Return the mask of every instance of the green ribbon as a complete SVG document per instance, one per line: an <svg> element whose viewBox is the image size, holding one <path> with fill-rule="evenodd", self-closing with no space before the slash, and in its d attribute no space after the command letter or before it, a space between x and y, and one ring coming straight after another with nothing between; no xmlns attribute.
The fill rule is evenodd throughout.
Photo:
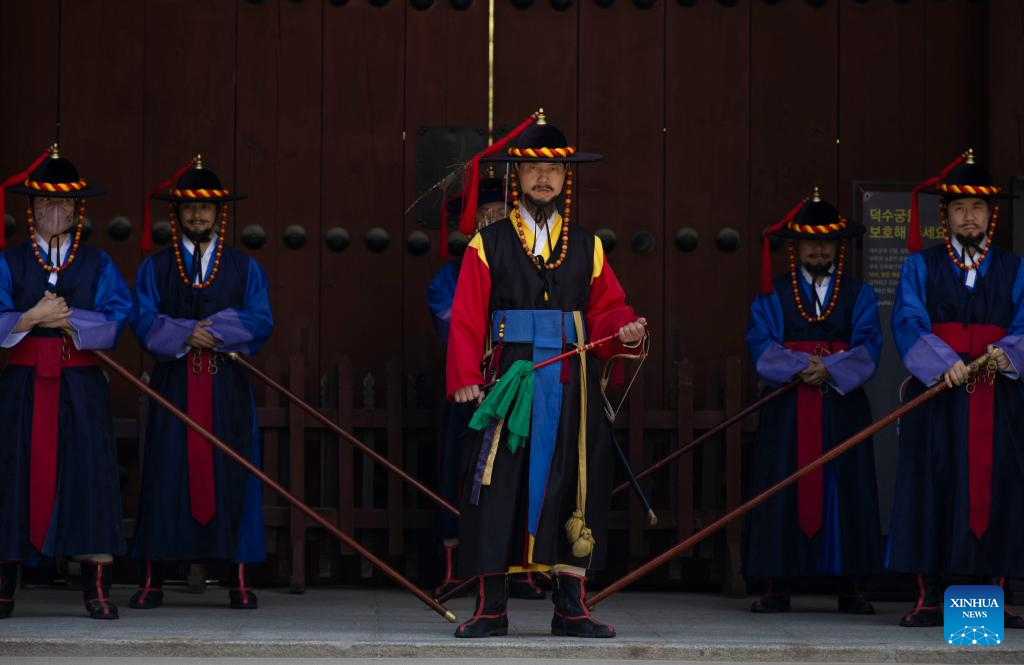
<svg viewBox="0 0 1024 665"><path fill-rule="evenodd" d="M504 428L509 432L505 444L513 454L524 445L530 432L534 388L533 379L533 366L530 361L521 360L513 363L476 410L470 422L470 427L480 431L485 430L491 422L505 420Z"/></svg>

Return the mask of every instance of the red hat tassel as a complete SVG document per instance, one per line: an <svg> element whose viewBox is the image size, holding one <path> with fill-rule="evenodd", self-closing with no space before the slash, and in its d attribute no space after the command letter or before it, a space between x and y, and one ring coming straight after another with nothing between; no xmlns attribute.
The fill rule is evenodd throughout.
<svg viewBox="0 0 1024 665"><path fill-rule="evenodd" d="M762 258L761 265L761 285L760 290L763 295L769 295L772 291L772 283L773 275L772 270L770 240L770 235L780 230L796 216L806 203L806 199L804 199L787 213L781 220L766 229L763 233Z"/></svg>
<svg viewBox="0 0 1024 665"><path fill-rule="evenodd" d="M5 223L6 213L6 188L26 180L39 164L51 154L50 149L47 149L25 169L7 178L0 186L0 225L4 225L0 229L0 249L4 249L6 245L5 237L6 235L6 227Z"/></svg>
<svg viewBox="0 0 1024 665"><path fill-rule="evenodd" d="M942 170L939 175L929 178L915 186L912 191L910 226L908 232L907 247L912 254L923 250L923 242L921 234L919 216L919 191L930 188L940 183L954 167L964 161L967 153L962 153Z"/></svg>
<svg viewBox="0 0 1024 665"><path fill-rule="evenodd" d="M481 158L492 156L503 150L507 144L521 133L536 120L538 114L534 112L508 134L477 154L466 163L463 178L463 206L460 216L459 231L468 236L472 236L476 229L476 222L475 218L477 209L479 181L480 181L479 166Z"/></svg>
<svg viewBox="0 0 1024 665"><path fill-rule="evenodd" d="M142 233L140 239L140 249L145 253L151 252L153 248L152 233L151 204L151 197L155 194L174 185L181 176L194 165L190 160L187 164L180 168L168 179L161 182L146 193L144 208L144 219Z"/></svg>

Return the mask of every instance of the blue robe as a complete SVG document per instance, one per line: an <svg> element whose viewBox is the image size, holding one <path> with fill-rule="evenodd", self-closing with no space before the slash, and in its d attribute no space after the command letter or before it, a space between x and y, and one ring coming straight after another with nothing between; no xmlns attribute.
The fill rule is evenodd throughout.
<svg viewBox="0 0 1024 665"><path fill-rule="evenodd" d="M903 399L913 399L936 381L957 360L969 361L969 353L959 354L932 331L935 324L988 324L1006 328L1006 335L994 343L1006 352L1013 367L1010 372L997 374L994 387L992 501L988 528L979 539L969 528L968 431L969 396L963 387L946 391L901 418L897 481L887 554L887 568L902 572L1024 577L1024 532L1018 520L1024 501L1024 392L1018 373L1024 366L1024 267L1019 257L993 246L979 268L974 287L967 287L962 272L949 258L943 244L908 257L902 268L892 316L893 336L911 378Z"/></svg>
<svg viewBox="0 0 1024 665"><path fill-rule="evenodd" d="M747 514L744 544L744 575L765 577L818 576L869 576L881 572L882 551L877 488L872 440L867 440L823 468L822 528L809 538L800 528L797 521L798 485L792 485ZM798 312L788 274L775 278L771 295L759 295L752 305L746 344L761 380L773 387L788 381L808 366L809 353L783 347L786 342L809 341L848 344L848 351L830 353L821 357L831 377L823 396L822 454L872 422L870 406L861 385L875 373L882 342L876 295L870 286L844 274L835 308L823 323L808 324ZM762 408L758 436L752 457L748 495L759 493L797 470L797 390L790 390ZM800 294L805 312L815 312L812 286L799 271ZM824 302L829 303L836 283L832 277Z"/></svg>
<svg viewBox="0 0 1024 665"><path fill-rule="evenodd" d="M458 504L460 483L466 463L465 452L470 444L465 437L470 433L469 422L476 406L472 404L458 404L445 400L443 412L442 441L439 494L453 505ZM443 345L447 345L452 306L461 263L459 258L445 263L434 276L428 286L428 304L437 334ZM445 510L439 510L440 536L445 539L458 539L458 518Z"/></svg>
<svg viewBox="0 0 1024 665"><path fill-rule="evenodd" d="M187 373L191 361L185 345L199 320L212 321L208 331L221 342L216 351L254 355L268 339L273 327L266 276L256 261L231 247L224 246L218 275L206 289L195 289L183 282L176 266L173 251L170 247L145 260L138 270L132 328L143 347L155 360L150 386L183 410L187 410ZM260 482L241 467L214 450L214 489L216 514L203 526L191 514L185 425L164 410L152 403L146 441L139 516L131 554L134 558L152 560L226 560L241 563L261 561L265 558ZM220 355L217 373L213 377L213 433L258 466L260 445L252 391L245 370ZM187 274L192 274L192 258L182 243L182 256ZM204 279L210 276L215 263L210 260Z"/></svg>
<svg viewBox="0 0 1024 665"><path fill-rule="evenodd" d="M49 529L41 552L31 544L28 534L30 460L35 369L29 366L7 365L0 374L0 560L36 561L54 557L98 553L121 553L124 549L121 500L109 385L100 366L61 368L58 414L57 488ZM131 294L107 254L82 243L69 267L60 273L57 285L49 284L50 273L39 266L30 240L8 250L0 258L0 340L6 340L22 315L51 290L64 298L72 310L73 344L80 350L106 350L114 347L131 312ZM56 338L58 331L36 327L27 333L29 337Z"/></svg>

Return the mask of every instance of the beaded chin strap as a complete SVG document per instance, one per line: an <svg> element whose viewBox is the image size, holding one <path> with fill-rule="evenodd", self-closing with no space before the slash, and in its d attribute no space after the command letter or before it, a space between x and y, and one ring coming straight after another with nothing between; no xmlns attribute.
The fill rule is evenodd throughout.
<svg viewBox="0 0 1024 665"><path fill-rule="evenodd" d="M984 249L979 250L975 255L974 262L970 266L956 257L952 244L947 213L947 204L940 202L940 215L944 241L948 256L955 265L962 270L971 270L980 266L992 245L995 229L999 214L999 207L996 203L992 205L992 212L986 233L987 241Z"/></svg>
<svg viewBox="0 0 1024 665"><path fill-rule="evenodd" d="M171 203L169 212L172 237L172 241L176 264L179 275L185 284L197 289L205 289L213 282L218 272L223 250L228 213L228 204L221 201L222 210L220 215L219 238L217 243L216 252L213 258L214 263L209 277L198 284L193 283L185 271L181 250L177 234L177 222L175 212L175 204Z"/></svg>
<svg viewBox="0 0 1024 665"><path fill-rule="evenodd" d="M559 257L555 262L543 262L534 256L532 248L528 246L525 236L524 224L519 211L519 202L518 181L515 173L515 169L511 169L509 181L511 189L512 209L510 216L516 228L523 250L539 270L554 270L561 266L566 258L568 246L568 233L570 218L572 195L572 168L567 167L564 189L565 199L560 242L561 246Z"/></svg>
<svg viewBox="0 0 1024 665"><path fill-rule="evenodd" d="M33 207L29 205L26 211L28 228L34 254L38 264L46 271L54 273L59 273L70 267L76 257L79 246L84 225L84 215L85 205L84 200L79 199L78 216L73 241L66 260L62 265L57 265L58 261L51 258L52 265L47 263L42 259L36 236Z"/></svg>

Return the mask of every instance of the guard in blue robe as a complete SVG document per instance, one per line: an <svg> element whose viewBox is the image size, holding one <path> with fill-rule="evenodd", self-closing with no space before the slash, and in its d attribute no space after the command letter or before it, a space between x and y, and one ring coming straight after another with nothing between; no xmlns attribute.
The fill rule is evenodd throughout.
<svg viewBox="0 0 1024 665"><path fill-rule="evenodd" d="M469 424L475 405L453 403L446 400L443 412L442 448L439 492L442 497L455 506L459 500L459 491L468 461L467 450L472 444ZM437 334L442 344L447 347L452 305L461 265L461 258L466 246L454 247L455 242L449 242L449 252L456 255L439 269L428 285L428 304ZM476 211L476 226L478 230L507 216L506 188L504 179L494 177L492 172L489 177L481 180L478 189L478 207ZM439 526L445 554L445 576L433 592L435 597L440 597L464 580L454 577L456 551L458 547L458 519L448 511L439 510ZM514 598L529 599L544 599L546 595L531 572L509 575L509 595ZM457 216L462 210L461 196L447 202L448 214Z"/></svg>
<svg viewBox="0 0 1024 665"><path fill-rule="evenodd" d="M259 440L252 390L244 369L232 363L225 353L255 354L268 339L273 329L266 275L255 260L224 243L228 202L242 197L229 193L198 156L170 188L151 197L171 202L173 244L142 262L137 275L132 329L143 347L155 360L150 386L258 466ZM162 605L162 561L225 561L236 563L237 577L229 592L232 609L256 609L258 600L245 580L245 564L265 560L260 482L156 404L151 404L145 451L139 514L131 555L144 562L142 583L130 602L133 608L148 609ZM197 200L208 205L205 229L191 206ZM210 235L219 212L220 227Z"/></svg>
<svg viewBox="0 0 1024 665"><path fill-rule="evenodd" d="M103 189L82 179L73 165L53 146L48 154L13 180L18 183L7 190L28 196L29 239L0 255L0 346L9 350L8 364L0 374L0 619L12 615L18 563L46 563L57 557L75 558L81 562L85 608L93 619L117 619L118 609L109 599L112 559L124 550L121 501L109 385L91 350L113 349L131 312L131 294L108 255L81 242L85 199L103 194Z"/></svg>
<svg viewBox="0 0 1024 665"><path fill-rule="evenodd" d="M909 256L902 268L892 316L893 335L905 366L911 375L904 392L904 401L912 399L936 383L948 379L952 387L901 418L896 490L886 559L888 570L917 575L918 600L911 612L901 618L901 625L915 627L941 624L945 574L976 576L988 583L1004 584L1007 577L1024 577L1024 530L1020 526L1020 508L1024 503L1024 390L1019 373L1024 367L1024 274L1021 259L991 242L999 211L1000 189L969 151L917 190L940 195L944 242ZM991 350L999 361L982 374L962 383L955 368ZM1004 625L1024 629L1024 619L1006 612ZM960 225L966 223L978 233L961 233ZM920 239L915 223L910 237Z"/></svg>
<svg viewBox="0 0 1024 665"><path fill-rule="evenodd" d="M843 240L863 234L863 225L845 219L815 191L813 195L765 234L790 239L790 271L762 284L762 291L752 305L747 340L750 356L762 381L771 389L798 377L801 383L762 407L757 442L753 452L748 492L751 497L782 480L873 422L863 385L876 371L882 342L876 294L870 286L845 273ZM860 581L881 572L882 550L873 444L868 440L764 502L747 515L743 565L746 576L768 578L768 590L751 608L755 613L790 612L790 579L797 577L838 577L838 610L845 613L872 614L873 606L862 597Z"/></svg>

